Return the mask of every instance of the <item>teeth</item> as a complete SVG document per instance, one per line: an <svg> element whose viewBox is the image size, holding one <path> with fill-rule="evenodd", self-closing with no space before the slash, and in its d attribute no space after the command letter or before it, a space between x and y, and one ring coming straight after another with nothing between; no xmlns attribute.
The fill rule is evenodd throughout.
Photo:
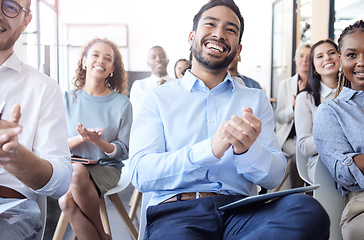
<svg viewBox="0 0 364 240"><path fill-rule="evenodd" d="M357 75L361 77L363 77L364 76L364 72L359 72L361 73L354 73Z"/></svg>
<svg viewBox="0 0 364 240"><path fill-rule="evenodd" d="M5 28L1 27L0 28L0 32L5 32L7 30Z"/></svg>
<svg viewBox="0 0 364 240"><path fill-rule="evenodd" d="M99 70L100 70L104 71L105 69L99 66L95 66L94 69Z"/></svg>
<svg viewBox="0 0 364 240"><path fill-rule="evenodd" d="M216 50L222 53L223 52L223 48L217 45L213 44L209 43L211 44L207 44L207 47L210 49Z"/></svg>
<svg viewBox="0 0 364 240"><path fill-rule="evenodd" d="M334 65L333 63L330 63L326 65L325 64L324 68L330 67Z"/></svg>

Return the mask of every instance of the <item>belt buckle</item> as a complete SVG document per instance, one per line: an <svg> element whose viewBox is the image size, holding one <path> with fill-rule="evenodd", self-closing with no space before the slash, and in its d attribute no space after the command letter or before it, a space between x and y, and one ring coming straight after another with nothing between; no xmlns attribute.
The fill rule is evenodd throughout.
<svg viewBox="0 0 364 240"><path fill-rule="evenodd" d="M196 192L196 199L200 198L200 192Z"/></svg>

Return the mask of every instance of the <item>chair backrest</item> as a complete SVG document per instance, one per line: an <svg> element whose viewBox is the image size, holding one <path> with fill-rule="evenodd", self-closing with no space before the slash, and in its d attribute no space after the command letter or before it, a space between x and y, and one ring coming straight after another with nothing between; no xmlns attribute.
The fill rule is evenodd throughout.
<svg viewBox="0 0 364 240"><path fill-rule="evenodd" d="M148 192L149 193L143 193L142 198L141 209L140 218L139 231L138 240L140 240L144 239L144 235L146 224L147 223L146 216L147 206L152 196L152 193Z"/></svg>
<svg viewBox="0 0 364 240"><path fill-rule="evenodd" d="M296 164L298 173L302 180L306 182L308 184L312 185L312 183L308 176L308 168L307 166L308 158L303 155L297 143L296 146Z"/></svg>
<svg viewBox="0 0 364 240"><path fill-rule="evenodd" d="M336 188L336 184L333 178L326 167L322 162L319 157L315 168L314 179L314 184L320 184L321 186L315 190L313 194L314 198L318 200L324 208L328 214L330 218L330 240L342 240L341 228L340 227L341 215L344 208L344 198L341 196Z"/></svg>
<svg viewBox="0 0 364 240"><path fill-rule="evenodd" d="M119 180L118 185L106 192L105 195L106 196L117 193L125 189L130 183L130 178L131 178L129 170L129 159L126 160L122 162L125 166L122 168L122 172Z"/></svg>
<svg viewBox="0 0 364 240"><path fill-rule="evenodd" d="M41 214L40 217L41 221L43 222L43 226L42 228L35 239L36 240L42 240L44 236L46 223L47 213L47 197L42 195L37 195L36 200L40 209Z"/></svg>

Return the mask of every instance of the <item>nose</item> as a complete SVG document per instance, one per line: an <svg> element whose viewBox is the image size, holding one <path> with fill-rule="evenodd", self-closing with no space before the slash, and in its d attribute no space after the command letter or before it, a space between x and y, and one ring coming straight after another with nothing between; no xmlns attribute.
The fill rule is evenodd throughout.
<svg viewBox="0 0 364 240"><path fill-rule="evenodd" d="M155 60L158 62L160 62L162 58L160 57L162 56L156 56Z"/></svg>
<svg viewBox="0 0 364 240"><path fill-rule="evenodd" d="M216 27L213 32L212 35L213 38L220 39L224 39L224 40L226 39L225 30L221 27Z"/></svg>
<svg viewBox="0 0 364 240"><path fill-rule="evenodd" d="M303 62L308 63L309 57L310 56L304 56L303 61Z"/></svg>
<svg viewBox="0 0 364 240"><path fill-rule="evenodd" d="M103 64L104 62L102 57L98 57L97 59L97 63L98 62Z"/></svg>
<svg viewBox="0 0 364 240"><path fill-rule="evenodd" d="M327 53L328 54L324 54L326 55L326 59L332 60L330 59L336 59L334 57L335 55Z"/></svg>
<svg viewBox="0 0 364 240"><path fill-rule="evenodd" d="M358 66L364 67L364 54L360 54L358 57L356 64Z"/></svg>

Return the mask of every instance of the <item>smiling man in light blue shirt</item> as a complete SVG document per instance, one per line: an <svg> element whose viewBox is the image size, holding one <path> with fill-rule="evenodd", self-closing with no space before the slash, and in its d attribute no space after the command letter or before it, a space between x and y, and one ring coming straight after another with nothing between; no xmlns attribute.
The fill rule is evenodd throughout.
<svg viewBox="0 0 364 240"><path fill-rule="evenodd" d="M260 89L250 89L236 83L227 72L228 66L241 48L240 42L243 30L243 19L238 8L232 0L212 0L204 6L195 17L193 29L189 36L193 57L191 70L187 72L181 80L153 89L146 94L132 127L130 149L130 168L132 176L132 184L140 191L153 193L147 212L146 239L240 239L244 236L250 239L264 239L267 234L271 234L270 239L325 239L328 235L328 218L321 206L309 196L298 194L285 197L272 203L253 206L248 209L233 209L237 211L221 211L218 207L242 197L250 195L255 184L271 190L280 183L285 172L286 160L280 149L274 130L273 111L266 95Z"/></svg>

